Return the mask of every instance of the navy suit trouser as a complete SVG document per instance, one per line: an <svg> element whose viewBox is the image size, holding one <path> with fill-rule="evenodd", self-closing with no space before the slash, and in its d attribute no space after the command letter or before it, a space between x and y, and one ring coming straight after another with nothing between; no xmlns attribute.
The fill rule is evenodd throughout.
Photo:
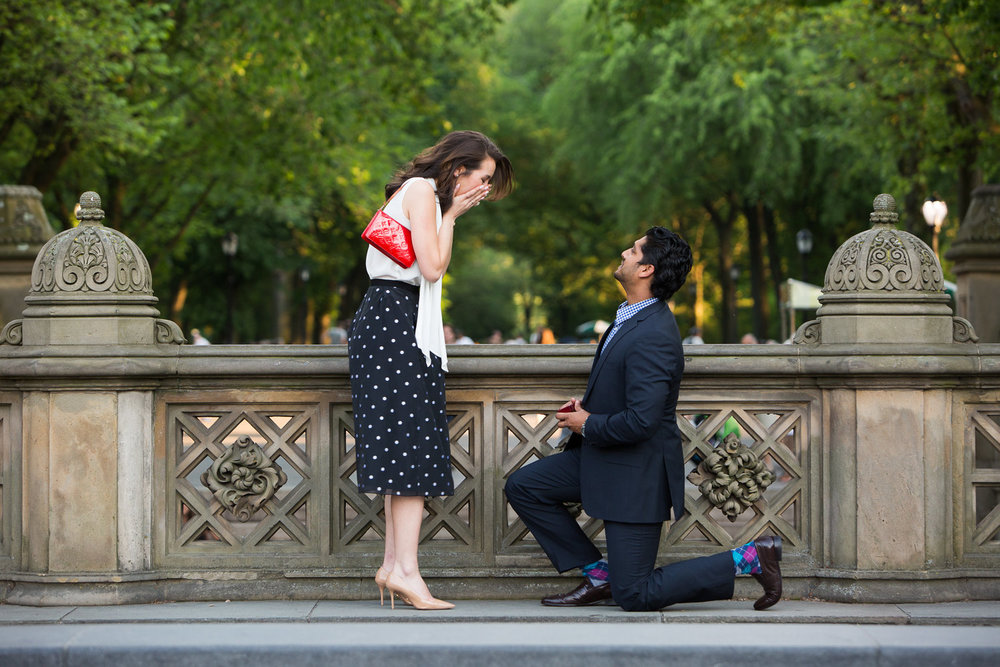
<svg viewBox="0 0 1000 667"><path fill-rule="evenodd" d="M627 523L604 520L612 594L615 602L628 611L656 610L675 603L729 599L733 596L735 577L731 551L674 563L656 569L655 563L663 523ZM602 555L564 505L568 502L581 502L579 448L574 448L532 463L514 472L508 479L505 489L508 501L531 532L558 571L562 572L600 560Z"/></svg>

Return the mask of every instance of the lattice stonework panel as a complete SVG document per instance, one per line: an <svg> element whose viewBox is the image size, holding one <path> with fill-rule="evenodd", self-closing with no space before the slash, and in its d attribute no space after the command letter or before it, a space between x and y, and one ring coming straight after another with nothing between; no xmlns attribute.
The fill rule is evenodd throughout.
<svg viewBox="0 0 1000 667"><path fill-rule="evenodd" d="M427 499L419 542L440 552L476 553L482 549L482 501L483 477L482 454L483 449L482 408L477 404L451 404L447 405L454 495ZM331 495L333 502L331 517L331 547L335 552L382 554L385 531L385 518L382 495L360 492L358 488L353 418L350 406L331 406Z"/></svg>
<svg viewBox="0 0 1000 667"><path fill-rule="evenodd" d="M505 499L503 489L506 479L520 467L555 453L557 449L570 434L568 429L559 429L554 414L559 406L550 404L538 405L523 403L496 403L495 407L496 443L501 478L497 482L496 497L502 499L499 521L500 532L497 553L506 554L542 553L533 536ZM586 515L578 504L569 507L576 514L578 522L586 534L600 546L604 543L603 523Z"/></svg>
<svg viewBox="0 0 1000 667"><path fill-rule="evenodd" d="M318 446L318 415L316 405L244 404L219 406L171 405L167 411L167 553L180 554L216 553L262 555L278 553L318 555L315 460Z"/></svg>
<svg viewBox="0 0 1000 667"><path fill-rule="evenodd" d="M685 475L694 469L696 462L702 460L731 432L737 434L742 444L750 448L774 475L774 480L760 500L731 521L722 511L711 504L691 482L686 481L686 514L671 526L666 538L667 545L695 547L704 546L709 552L742 544L764 534L779 534L791 548L803 546L807 531L807 462L809 435L808 403L770 403L764 404L682 404L678 406L678 422L684 441Z"/></svg>
<svg viewBox="0 0 1000 667"><path fill-rule="evenodd" d="M966 523L970 526L967 550L975 552L1000 553L1000 406L970 406L967 436L972 441L966 443L969 450L970 467L967 471L967 515L972 519Z"/></svg>

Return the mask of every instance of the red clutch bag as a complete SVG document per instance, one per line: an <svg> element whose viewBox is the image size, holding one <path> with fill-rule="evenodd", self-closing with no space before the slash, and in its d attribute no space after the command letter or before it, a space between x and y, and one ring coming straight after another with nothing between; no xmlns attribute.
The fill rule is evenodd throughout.
<svg viewBox="0 0 1000 667"><path fill-rule="evenodd" d="M393 261L405 269L411 267L416 259L412 244L411 231L379 208L374 215L362 234L362 238Z"/></svg>

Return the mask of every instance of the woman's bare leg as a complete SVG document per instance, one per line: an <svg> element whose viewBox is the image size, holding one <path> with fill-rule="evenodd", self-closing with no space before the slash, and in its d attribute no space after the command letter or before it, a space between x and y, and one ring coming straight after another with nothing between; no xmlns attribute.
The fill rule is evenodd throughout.
<svg viewBox="0 0 1000 667"><path fill-rule="evenodd" d="M384 495L384 502L385 533L383 562L381 567L387 575L394 569L395 563L395 548L392 503L393 496L389 495Z"/></svg>
<svg viewBox="0 0 1000 667"><path fill-rule="evenodd" d="M392 533L394 553L393 578L421 597L432 597L419 572L417 551L423 515L425 498L421 496L397 496L392 499ZM389 531L387 529L387 548Z"/></svg>

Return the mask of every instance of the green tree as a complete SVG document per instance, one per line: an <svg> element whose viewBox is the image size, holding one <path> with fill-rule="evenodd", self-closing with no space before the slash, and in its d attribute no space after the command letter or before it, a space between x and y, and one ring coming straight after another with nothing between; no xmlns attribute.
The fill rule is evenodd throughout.
<svg viewBox="0 0 1000 667"><path fill-rule="evenodd" d="M167 3L92 0L15 2L0 7L0 60L5 93L0 104L0 178L39 186L65 226L71 224L73 203L82 190L94 189L103 195L108 225L122 229L143 247L154 269L154 285L169 315L186 325L219 325L220 272L234 272L248 307L272 292L276 274L290 275L292 298L310 297L312 339L317 341L323 316L356 296L365 280L359 232L382 198L382 186L401 163L449 129L447 95L468 72L467 61L497 20L496 1L325 2L308 0L279 4L257 0L183 0ZM230 232L240 234L239 252L230 269L218 242ZM257 339L271 324L242 324L243 339ZM254 305L246 319L271 317ZM311 270L309 283L294 283L304 268Z"/></svg>

